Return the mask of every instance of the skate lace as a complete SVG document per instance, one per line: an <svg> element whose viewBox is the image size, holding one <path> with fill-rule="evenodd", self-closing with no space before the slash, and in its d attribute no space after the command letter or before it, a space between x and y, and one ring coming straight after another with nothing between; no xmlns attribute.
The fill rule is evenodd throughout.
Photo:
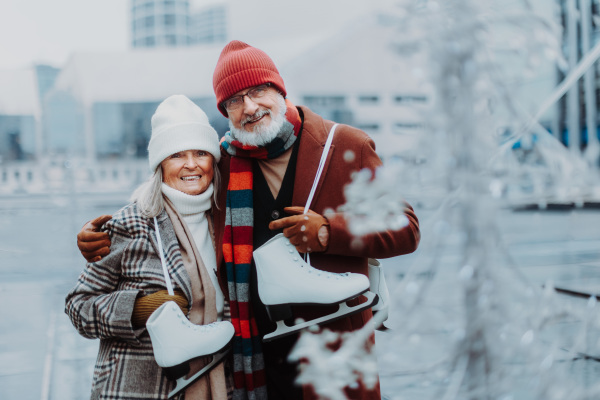
<svg viewBox="0 0 600 400"><path fill-rule="evenodd" d="M204 331L202 332L211 331L217 329L221 325L219 321L216 321L209 324L199 325L193 323L187 319L183 313L176 313L177 317L183 325L190 327L193 331ZM175 305L173 305L173 311L177 311L178 307Z"/></svg>
<svg viewBox="0 0 600 400"><path fill-rule="evenodd" d="M334 273L317 269L308 264L306 264L293 245L287 240L285 243L286 246L290 246L289 253L294 254L293 261L299 263L299 267L305 270L308 274L315 274L318 276L322 276L328 279L336 279L349 278L350 274L348 273Z"/></svg>

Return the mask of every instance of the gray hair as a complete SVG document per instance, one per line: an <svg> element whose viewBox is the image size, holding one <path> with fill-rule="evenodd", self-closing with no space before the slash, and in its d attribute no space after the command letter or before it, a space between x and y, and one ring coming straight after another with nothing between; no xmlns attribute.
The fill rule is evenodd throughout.
<svg viewBox="0 0 600 400"><path fill-rule="evenodd" d="M152 218L159 215L164 210L164 202L162 190L163 176L160 163L153 174L144 182L135 189L130 198L130 202L136 202L142 216L148 218ZM221 182L221 178L216 159L212 156L213 164L213 206L218 208L218 195Z"/></svg>

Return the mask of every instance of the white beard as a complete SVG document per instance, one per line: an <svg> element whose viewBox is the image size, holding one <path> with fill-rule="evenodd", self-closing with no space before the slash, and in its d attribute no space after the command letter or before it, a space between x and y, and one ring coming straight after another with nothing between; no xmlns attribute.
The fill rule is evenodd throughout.
<svg viewBox="0 0 600 400"><path fill-rule="evenodd" d="M286 121L285 114L287 109L285 99L281 96L279 96L278 107L279 105L279 111L276 115L267 109L260 110L253 116L252 116L246 120L254 119L257 114L265 115L270 114L271 116L271 121L269 125L259 124L256 125L251 132L245 131L243 128L243 122L241 129L235 128L230 120L229 125L232 138L246 146L263 147L272 142L278 135Z"/></svg>

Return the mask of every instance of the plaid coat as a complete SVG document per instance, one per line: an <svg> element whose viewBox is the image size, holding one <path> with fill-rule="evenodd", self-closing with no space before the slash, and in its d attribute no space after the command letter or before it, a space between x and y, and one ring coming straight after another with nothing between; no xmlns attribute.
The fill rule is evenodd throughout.
<svg viewBox="0 0 600 400"><path fill-rule="evenodd" d="M65 311L80 334L87 338L100 338L100 346L94 372L91 399L167 399L168 392L174 388L174 382L167 380L154 358L151 341L145 328L133 329L131 322L132 311L136 297L166 289L154 228L154 221L141 216L135 204L131 204L118 211L103 229L109 233L111 241L111 253L97 263L87 263L75 286L67 296ZM164 210L157 218L167 265L174 287L184 293L190 304L192 296L190 279L184 266L173 226Z"/></svg>

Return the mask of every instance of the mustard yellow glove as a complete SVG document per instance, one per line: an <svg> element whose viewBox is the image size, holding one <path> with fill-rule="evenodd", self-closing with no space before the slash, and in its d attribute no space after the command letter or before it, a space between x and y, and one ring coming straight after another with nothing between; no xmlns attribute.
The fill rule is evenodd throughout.
<svg viewBox="0 0 600 400"><path fill-rule="evenodd" d="M135 302L131 320L134 328L144 327L151 314L164 303L168 301L175 301L181 309L184 314L187 314L188 308L188 302L182 291L174 291L174 296L170 296L167 290L161 290L152 294L140 297L137 298Z"/></svg>

